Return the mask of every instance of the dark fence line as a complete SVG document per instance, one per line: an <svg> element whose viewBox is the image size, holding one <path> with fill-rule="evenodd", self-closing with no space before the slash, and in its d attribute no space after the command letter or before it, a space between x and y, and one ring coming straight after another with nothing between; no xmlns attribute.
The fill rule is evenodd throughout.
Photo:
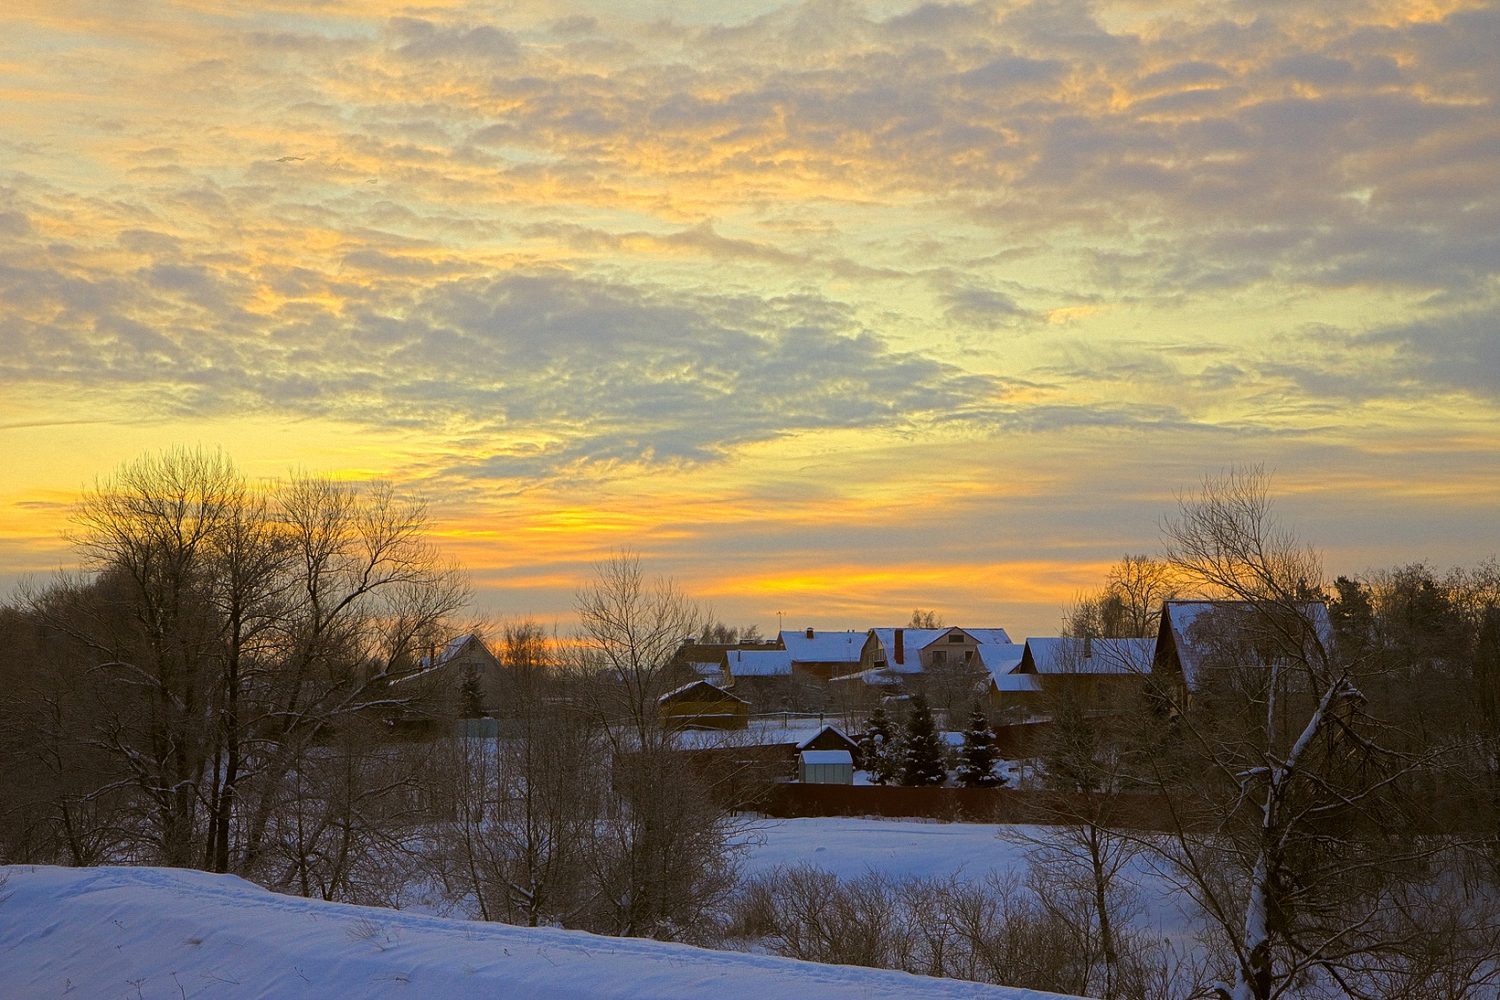
<svg viewBox="0 0 1500 1000"><path fill-rule="evenodd" d="M1170 830L1171 818L1161 797L1148 793L1123 793L1089 798L1053 792L1005 789L804 784L787 782L774 785L760 802L758 811L775 818L835 816L870 816L888 818L926 818L970 822L1009 823L1062 823L1070 817L1093 814L1112 827L1145 830Z"/></svg>

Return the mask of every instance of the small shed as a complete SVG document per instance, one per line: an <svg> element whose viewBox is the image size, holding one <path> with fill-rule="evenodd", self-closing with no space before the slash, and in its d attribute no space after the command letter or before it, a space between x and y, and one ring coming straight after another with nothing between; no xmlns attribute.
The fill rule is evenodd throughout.
<svg viewBox="0 0 1500 1000"><path fill-rule="evenodd" d="M848 750L804 750L799 753L799 781L803 783L832 784L853 784L853 758Z"/></svg>
<svg viewBox="0 0 1500 1000"><path fill-rule="evenodd" d="M685 685L658 698L659 712L663 726L669 728L717 729L743 729L748 728L749 702L702 680Z"/></svg>
<svg viewBox="0 0 1500 1000"><path fill-rule="evenodd" d="M858 745L856 741L833 726L827 724L817 734L798 745L798 751L841 750L847 750L854 757L858 752Z"/></svg>

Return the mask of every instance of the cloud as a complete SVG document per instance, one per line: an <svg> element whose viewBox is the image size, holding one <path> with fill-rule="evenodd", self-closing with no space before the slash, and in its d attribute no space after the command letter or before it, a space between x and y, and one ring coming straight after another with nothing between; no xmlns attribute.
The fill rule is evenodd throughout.
<svg viewBox="0 0 1500 1000"><path fill-rule="evenodd" d="M1357 400L1454 392L1494 398L1488 298L1500 273L1499 13L1475 9L1417 20L1363 6L1269 9L1241 20L1217 10L1143 24L1104 4L1039 2L927 4L883 21L855 3L788 4L749 20L708 10L689 24L569 17L546 5L373 19L335 9L110 25L122 45L83 44L101 23L55 27L58 58L22 53L41 93L87 94L88 114L53 128L42 111L27 119L3 215L7 378L108 389L176 413L279 411L473 432L503 468L549 469L584 462L711 462L746 443L822 429L995 433L1096 420L1112 427L1198 421L1261 426ZM1229 319L1242 304L1276 297L1328 303L1389 298L1362 326L1331 306L1327 350L1295 334L1296 318L1246 334ZM1185 315L1213 357L1154 370L1141 359L1181 346ZM1037 317L1083 303L1119 308L1061 330ZM1133 361L1103 342L1071 359L1067 337L1131 341Z"/></svg>
<svg viewBox="0 0 1500 1000"><path fill-rule="evenodd" d="M1396 366L1409 378L1429 387L1445 387L1500 401L1500 304L1490 303L1487 308L1470 309L1436 318L1386 326L1360 335L1354 340L1362 346L1394 348Z"/></svg>
<svg viewBox="0 0 1500 1000"><path fill-rule="evenodd" d="M993 403L1002 392L996 381L910 351L896 351L856 322L845 307L820 297L692 296L592 279L546 269L480 277L442 277L446 270L425 260L366 249L343 254L342 263L362 273L359 286L309 271L298 278L304 290L348 295L341 310L294 304L259 315L225 303L256 282L253 275L205 263L153 263L123 273L71 261L36 243L4 263L6 287L24 288L7 320L4 376L11 383L70 383L132 394L138 406L179 415L266 411L438 429L449 426L522 444L485 462L489 474L542 476L581 464L690 464L719 460L737 446L813 429L907 429ZM177 244L134 235L122 240L143 254L179 255Z"/></svg>

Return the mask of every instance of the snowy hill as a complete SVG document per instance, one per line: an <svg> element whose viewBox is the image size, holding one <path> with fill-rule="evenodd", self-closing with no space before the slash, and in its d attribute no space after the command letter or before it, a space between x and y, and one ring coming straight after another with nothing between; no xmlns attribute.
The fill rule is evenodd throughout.
<svg viewBox="0 0 1500 1000"><path fill-rule="evenodd" d="M9 879L0 894L0 998L67 997L146 1000L337 998L592 1000L599 998L666 1000L748 1000L944 998L1038 1000L1055 994L912 976L904 973L819 964L553 929L532 929L448 919L276 895L235 877L172 869L140 868L73 869L18 866L0 869Z"/></svg>

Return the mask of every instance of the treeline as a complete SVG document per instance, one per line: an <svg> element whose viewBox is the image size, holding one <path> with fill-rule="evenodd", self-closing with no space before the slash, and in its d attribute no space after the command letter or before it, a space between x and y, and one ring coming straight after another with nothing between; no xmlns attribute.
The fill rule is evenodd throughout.
<svg viewBox="0 0 1500 1000"><path fill-rule="evenodd" d="M1135 702L1105 714L1059 696L1048 707L1051 733L1024 767L1033 782L1062 793L1031 840L1026 881L842 880L800 868L739 882L734 858L745 829L718 779L691 766L657 716L657 697L691 677L676 654L686 636L709 634L702 611L669 582L649 580L633 557L609 559L577 596L578 631L563 642L524 621L503 630L495 736L406 739L397 723L421 704L436 647L473 627L459 618L469 595L461 573L436 555L421 506L387 491L310 477L252 485L219 455L177 451L130 464L81 498L72 526L86 571L34 590L0 610L0 860L10 863L162 864L236 873L283 892L401 906L417 897L486 919L668 938L1109 997L1272 996L1467 997L1497 981L1500 925L1500 574L1493 563L1441 576L1421 565L1326 584L1316 554L1276 524L1265 477L1254 470L1208 479L1167 525L1165 558L1130 557L1069 613L1068 632L1081 638L1155 634L1163 597L1215 599L1194 622L1193 676L1149 676ZM875 779L921 785L947 781L944 747L928 706L916 698L869 715L860 742ZM1202 944L1191 959L1165 948L1131 912L1132 884L1142 870L1176 888L1202 918ZM994 780L988 719L973 711L955 776L968 785ZM1164 812L1153 833L1131 828L1116 811L1119 792L1154 795ZM455 715L476 695L458 684Z"/></svg>
<svg viewBox="0 0 1500 1000"><path fill-rule="evenodd" d="M1101 717L1059 698L1050 706L1051 730L1036 761L1043 785L1071 794L1057 801L1052 847L1096 885L1092 924L1105 960L1098 992L1112 996L1125 972L1108 898L1125 866L1142 859L1195 904L1222 991L1239 999L1282 996L1461 997L1492 989L1500 970L1500 575L1494 561L1441 576L1422 564L1326 584L1318 554L1277 522L1266 475L1253 468L1208 478L1164 525L1165 558L1129 557L1114 569L1101 592L1081 597L1067 617L1067 632L1081 638L1157 635L1163 599L1188 598L1212 602L1179 608L1183 676L1152 673L1135 706ZM1141 834L1121 822L1114 794L1125 791L1153 793L1162 804L1164 834Z"/></svg>
<svg viewBox="0 0 1500 1000"><path fill-rule="evenodd" d="M580 641L559 643L525 622L504 634L506 730L500 739L403 740L397 723L431 692L406 682L434 665L430 654L466 625L458 619L469 596L463 576L431 547L424 509L384 488L361 488L314 476L252 485L219 454L178 451L134 461L84 496L73 513L73 537L86 562L85 573L41 587L0 610L0 861L78 865L137 862L235 873L281 891L338 900L393 904L425 891L486 918L581 927L606 933L682 937L733 885L730 818L676 758L655 714L657 696L676 680L673 654L702 623L697 607L668 583L648 581L632 558L610 560L579 595Z"/></svg>

